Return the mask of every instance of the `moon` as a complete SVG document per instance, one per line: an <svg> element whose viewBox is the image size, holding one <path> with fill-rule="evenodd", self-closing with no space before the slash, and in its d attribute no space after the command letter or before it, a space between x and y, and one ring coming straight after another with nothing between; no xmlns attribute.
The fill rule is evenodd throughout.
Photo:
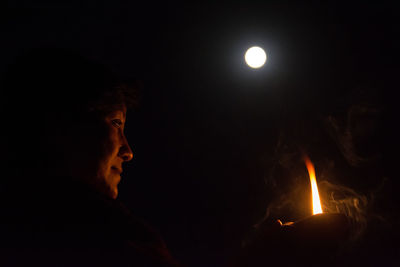
<svg viewBox="0 0 400 267"><path fill-rule="evenodd" d="M261 47L255 46L248 49L245 54L245 60L249 67L254 68L258 68L262 67L265 63L267 59L267 56L265 52Z"/></svg>

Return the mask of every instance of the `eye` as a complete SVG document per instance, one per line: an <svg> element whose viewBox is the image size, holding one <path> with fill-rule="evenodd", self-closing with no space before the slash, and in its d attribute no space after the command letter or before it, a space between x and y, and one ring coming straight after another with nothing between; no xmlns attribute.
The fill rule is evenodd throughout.
<svg viewBox="0 0 400 267"><path fill-rule="evenodd" d="M113 126L117 127L115 128L120 128L122 125L122 121L119 119L113 119L112 122Z"/></svg>

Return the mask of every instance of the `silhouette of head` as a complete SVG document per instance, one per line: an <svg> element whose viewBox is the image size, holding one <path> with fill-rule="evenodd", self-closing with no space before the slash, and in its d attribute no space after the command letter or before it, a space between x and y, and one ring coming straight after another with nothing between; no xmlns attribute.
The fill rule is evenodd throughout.
<svg viewBox="0 0 400 267"><path fill-rule="evenodd" d="M132 160L133 154L124 133L127 108L135 104L135 93L132 88L118 81L114 74L101 65L72 52L59 49L38 49L20 57L9 67L3 80L3 90L1 100L1 107L6 127L1 131L2 147L2 162L7 173L2 180L11 183L23 181L35 188L45 188L52 183L62 183L69 179L85 183L104 195L115 199L118 194L118 186L123 163Z"/></svg>

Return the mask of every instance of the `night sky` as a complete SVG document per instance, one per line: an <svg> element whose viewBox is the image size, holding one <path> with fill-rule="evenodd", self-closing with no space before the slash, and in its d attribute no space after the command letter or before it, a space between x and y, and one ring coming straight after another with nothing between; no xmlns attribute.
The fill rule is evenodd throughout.
<svg viewBox="0 0 400 267"><path fill-rule="evenodd" d="M387 148L396 142L394 130L397 123L393 108L396 96L400 40L398 12L394 4L380 1L374 4L340 2L304 4L291 4L287 1L264 1L229 4L160 4L118 3L114 1L87 1L77 4L61 1L10 1L1 11L1 71L17 55L32 48L47 45L55 45L76 50L107 65L119 75L139 82L142 86L140 109L128 113L126 133L134 152L134 160L126 166L120 187L120 199L138 216L143 218L160 231L176 258L192 266L217 266L228 258L250 227L262 218L269 203L274 197L266 181L270 168L268 160L274 153L280 132L299 120L312 121L319 116L334 114L341 116L351 102L347 97L352 89L369 88L379 95L378 102L385 110L384 124L379 129L379 138L367 144L382 150L390 163L395 161ZM267 65L257 70L248 68L243 59L245 50L254 44L263 47L268 55ZM367 196L378 182L362 179L356 175L352 179L338 181ZM388 193L381 203L392 203L387 212L395 211L392 196ZM389 185L398 185L398 181L388 171ZM338 152L332 147L320 150Z"/></svg>

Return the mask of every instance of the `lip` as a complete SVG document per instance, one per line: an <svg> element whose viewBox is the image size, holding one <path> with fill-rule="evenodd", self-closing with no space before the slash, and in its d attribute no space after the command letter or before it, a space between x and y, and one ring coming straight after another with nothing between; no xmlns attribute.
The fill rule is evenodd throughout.
<svg viewBox="0 0 400 267"><path fill-rule="evenodd" d="M122 172L122 170L123 169L119 168L112 166L111 169L119 174L123 173Z"/></svg>

